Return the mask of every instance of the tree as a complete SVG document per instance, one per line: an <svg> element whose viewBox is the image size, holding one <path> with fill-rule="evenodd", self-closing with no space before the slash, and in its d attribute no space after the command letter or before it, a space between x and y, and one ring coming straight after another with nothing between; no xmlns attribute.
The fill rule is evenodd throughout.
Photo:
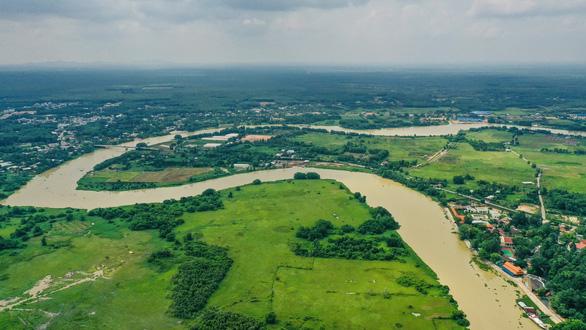
<svg viewBox="0 0 586 330"><path fill-rule="evenodd" d="M41 246L47 246L47 241L45 236L43 236L41 240Z"/></svg>
<svg viewBox="0 0 586 330"><path fill-rule="evenodd" d="M276 314L272 311L266 315L265 322L268 324L276 324L277 322L277 318Z"/></svg>
<svg viewBox="0 0 586 330"><path fill-rule="evenodd" d="M309 180L318 180L320 179L320 175L317 173L313 172L309 172L306 174L306 178Z"/></svg>
<svg viewBox="0 0 586 330"><path fill-rule="evenodd" d="M586 330L586 323L580 320L575 319L571 319L560 323L556 324L552 327L551 326L551 330Z"/></svg>
<svg viewBox="0 0 586 330"><path fill-rule="evenodd" d="M307 179L307 175L304 173L300 172L296 172L294 175L294 179L297 180L303 180Z"/></svg>
<svg viewBox="0 0 586 330"><path fill-rule="evenodd" d="M465 178L462 176L454 176L453 178L453 182L454 184L461 185L465 183Z"/></svg>

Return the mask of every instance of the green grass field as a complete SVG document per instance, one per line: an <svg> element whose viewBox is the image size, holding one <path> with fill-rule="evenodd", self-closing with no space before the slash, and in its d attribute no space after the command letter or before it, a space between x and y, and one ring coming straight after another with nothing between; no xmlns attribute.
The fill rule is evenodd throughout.
<svg viewBox="0 0 586 330"><path fill-rule="evenodd" d="M179 238L189 231L210 244L227 247L234 264L208 304L262 319L272 310L276 313L279 321L275 328L352 328L461 329L450 317L456 308L437 281L434 273L411 252L397 261L373 261L309 258L293 255L290 245L295 239L295 230L301 225L311 225L318 219L328 219L338 226L344 224L358 225L370 217L368 207L360 203L337 182L324 180L303 180L247 186L222 192L225 208L217 211L184 214L185 223L177 229ZM41 292L44 299L27 301L12 310L0 312L0 328L25 329L47 326L52 329L95 328L122 329L185 329L185 324L167 314L170 303L170 280L177 267L159 272L146 262L146 258L154 251L172 247L172 243L162 241L154 231L130 231L121 220L107 221L75 211L72 221L58 220L46 225L48 246L41 246L40 237L29 239L26 248L14 252L0 251L0 300L7 305L12 297L27 297L26 291L39 286L40 281L50 275L50 284ZM397 284L397 278L405 275L433 286L425 293ZM16 223L9 223L1 230L8 232L15 229ZM59 214L62 210L47 210L45 214Z"/></svg>
<svg viewBox="0 0 586 330"><path fill-rule="evenodd" d="M88 173L83 179L95 182L150 182L155 183L170 184L186 182L191 177L208 173L214 170L211 168L168 168L161 171L132 171L134 170L127 171L109 170L109 169Z"/></svg>
<svg viewBox="0 0 586 330"><path fill-rule="evenodd" d="M337 225L347 224L358 225L369 217L367 207L350 198L348 192L333 181L294 181L290 183L274 183L257 186L247 186L240 191L230 190L234 195L234 199L225 199L225 209L213 212L189 215L178 231L200 233L204 240L212 244L228 247L230 255L234 260L233 267L219 289L212 297L209 304L260 318L273 310L281 321L280 326L289 324L293 327L326 328L393 328L397 322L407 328L432 329L434 318L447 317L455 310L446 297L438 288L425 295L396 284L396 278L404 274L412 274L422 281L438 284L433 273L414 255L407 258L405 262L392 262L305 258L296 256L290 251L290 245L293 241L295 229L302 225L311 225L318 219L330 220ZM458 328L453 320L449 328ZM388 300L383 297L384 291L389 293ZM422 314L417 317L410 313Z"/></svg>
<svg viewBox="0 0 586 330"><path fill-rule="evenodd" d="M457 143L446 155L437 161L425 166L416 169L410 170L410 174L425 178L434 178L451 180L454 176L459 175L469 174L473 176L477 179L511 185L519 185L526 181L534 181L534 170L524 161L518 158L515 154L508 152L486 152L474 150L470 145L463 143Z"/></svg>
<svg viewBox="0 0 586 330"><path fill-rule="evenodd" d="M369 137L347 136L339 134L315 133L312 132L298 136L295 140L311 144L316 146L341 150L346 143L350 142L363 144L369 149L381 149L389 151L389 155L388 159L393 161L398 160L413 160L422 161L442 149L448 141L444 138L440 137L421 137L417 138L407 137Z"/></svg>
<svg viewBox="0 0 586 330"><path fill-rule="evenodd" d="M166 314L170 302L168 295L169 280L172 272L159 273L145 265L145 258L153 251L167 244L158 239L155 233L129 231L124 225L112 224L98 218L89 218L84 221L56 222L46 235L49 246L41 246L40 237L29 239L26 248L13 255L7 251L0 252L0 300L7 300L13 297L27 297L26 291L36 286L39 281L50 274L51 282L44 292L45 298L15 306L14 310L0 312L0 329L33 329L46 324L51 329L94 328L123 329L171 329L179 327L177 321ZM103 275L93 280L88 280L95 271L103 271ZM53 243L62 247L52 248Z"/></svg>
<svg viewBox="0 0 586 330"><path fill-rule="evenodd" d="M554 135L540 134L532 134L519 136L519 146L515 146L514 150L523 154L526 158L535 163L543 170L543 184L547 189L555 188L582 193L586 192L586 155L545 152L541 151L543 148L568 150L572 152L575 150L583 150L586 146L586 139L573 137L563 137Z"/></svg>
<svg viewBox="0 0 586 330"><path fill-rule="evenodd" d="M202 181L229 174L221 170L208 167L196 168L177 168L173 167L158 171L147 171L138 169L128 170L118 170L106 169L97 171L93 171L87 174L78 181L78 189L99 191L104 190L117 190L112 188L113 185L122 184L128 184L130 185L122 190L140 189L144 187L136 187L131 184L148 184L150 188L174 186L197 181Z"/></svg>
<svg viewBox="0 0 586 330"><path fill-rule="evenodd" d="M484 129L482 130L466 132L466 137L472 140L483 141L487 143L500 143L511 142L513 135L511 132L503 130Z"/></svg>

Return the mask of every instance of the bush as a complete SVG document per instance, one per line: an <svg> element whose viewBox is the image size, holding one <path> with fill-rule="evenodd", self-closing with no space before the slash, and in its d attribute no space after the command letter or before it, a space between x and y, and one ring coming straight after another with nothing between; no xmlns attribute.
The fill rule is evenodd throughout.
<svg viewBox="0 0 586 330"><path fill-rule="evenodd" d="M319 240L324 238L328 236L334 228L333 224L329 221L320 219L315 223L313 227L306 227L302 226L297 230L296 237L312 241Z"/></svg>
<svg viewBox="0 0 586 330"><path fill-rule="evenodd" d="M355 228L353 226L349 225L342 225L340 228L341 232L344 233L350 233L355 231Z"/></svg>
<svg viewBox="0 0 586 330"><path fill-rule="evenodd" d="M194 327L191 328L194 330L213 330L220 329L243 330L259 330L264 328L263 324L257 320L247 316L238 313L223 311L217 308L208 308L203 311L197 319Z"/></svg>
<svg viewBox="0 0 586 330"><path fill-rule="evenodd" d="M277 317L275 313L271 311L266 315L265 322L268 324L276 324L277 322Z"/></svg>
<svg viewBox="0 0 586 330"><path fill-rule="evenodd" d="M307 175L305 173L299 172L297 172L295 173L293 178L297 180L303 180L307 179Z"/></svg>
<svg viewBox="0 0 586 330"><path fill-rule="evenodd" d="M312 172L308 172L306 176L308 180L318 180L320 179L320 175L318 173Z"/></svg>

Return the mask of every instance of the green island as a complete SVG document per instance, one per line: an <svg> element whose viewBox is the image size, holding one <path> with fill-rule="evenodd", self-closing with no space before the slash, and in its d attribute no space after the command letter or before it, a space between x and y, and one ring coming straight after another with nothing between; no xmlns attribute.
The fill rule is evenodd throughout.
<svg viewBox="0 0 586 330"><path fill-rule="evenodd" d="M222 328L246 325L245 329L276 328L340 328L355 327L376 328L463 329L467 322L445 287L439 284L434 274L395 233L398 225L386 210L368 208L360 195L350 194L344 186L332 180L310 180L301 175L302 179L271 183L257 183L220 192L207 191L200 196L162 203L86 211L70 209L47 209L8 207L1 208L0 234L14 239L2 239L0 259L0 296L10 298L2 300L1 308L12 307L0 314L0 323L12 329L25 329L44 325L53 327L162 328ZM192 277L200 271L205 273L205 277ZM32 299L25 292L33 292ZM315 207L298 207L311 204Z"/></svg>

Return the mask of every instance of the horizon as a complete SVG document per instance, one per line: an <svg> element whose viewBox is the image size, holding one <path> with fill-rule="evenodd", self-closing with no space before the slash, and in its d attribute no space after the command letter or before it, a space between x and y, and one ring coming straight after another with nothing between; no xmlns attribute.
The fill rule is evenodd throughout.
<svg viewBox="0 0 586 330"><path fill-rule="evenodd" d="M370 65L379 66L490 65L524 65L586 64L586 0L477 0L470 2L459 0L430 1L376 0L257 0L253 1L231 0L187 0L177 1L159 0L145 1L129 0L107 1L89 0L81 2L68 0L46 2L37 0L5 0L0 3L0 44L4 50L0 55L0 66L41 65L45 63L80 63L87 65L192 66L245 65Z"/></svg>

